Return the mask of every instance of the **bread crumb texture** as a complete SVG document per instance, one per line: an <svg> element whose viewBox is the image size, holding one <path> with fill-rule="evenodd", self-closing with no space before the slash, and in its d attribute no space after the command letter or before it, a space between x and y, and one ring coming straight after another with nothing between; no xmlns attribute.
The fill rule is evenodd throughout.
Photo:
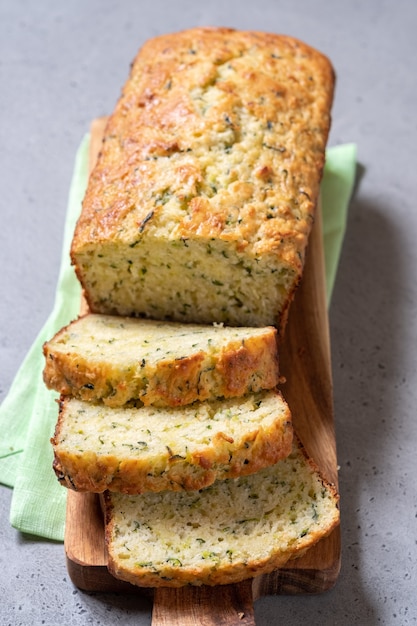
<svg viewBox="0 0 417 626"><path fill-rule="evenodd" d="M45 365L43 375L46 386L65 395L72 395L86 401L96 402L102 400L107 406L118 407L137 400L146 405L181 406L197 401L225 397L236 397L266 389L273 389L279 382L276 329L272 327L259 328L227 327L220 325L193 325L96 314L88 314L65 327L44 345Z"/></svg>
<svg viewBox="0 0 417 626"><path fill-rule="evenodd" d="M281 325L302 272L308 238L314 218L324 162L334 84L333 70L328 58L301 42L285 36L227 29L197 28L149 40L138 53L113 115L109 119L98 164L91 175L72 245L72 259L92 312L128 315L202 323L220 322L238 326Z"/></svg>
<svg viewBox="0 0 417 626"><path fill-rule="evenodd" d="M104 499L106 516L106 538L109 557L109 570L117 577L139 586L154 586L211 585L232 583L261 574L268 573L300 555L333 529L339 522L338 496L334 488L323 479L314 465L295 442L293 451L286 459L253 475L233 480L219 481L200 492L147 494L135 496L106 492Z"/></svg>
<svg viewBox="0 0 417 626"><path fill-rule="evenodd" d="M115 409L70 398L62 400L59 419L53 440L55 472L63 485L80 491L101 492L106 489L128 493L168 490L196 490L211 484L216 480L250 474L276 462L290 453L293 435L290 411L281 394L275 391L266 391L236 399L200 402L180 408L163 408L151 407Z"/></svg>

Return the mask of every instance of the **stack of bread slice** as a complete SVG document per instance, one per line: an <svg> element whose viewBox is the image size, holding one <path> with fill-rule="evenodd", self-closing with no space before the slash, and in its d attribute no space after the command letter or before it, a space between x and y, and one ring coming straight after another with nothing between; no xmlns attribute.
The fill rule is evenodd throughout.
<svg viewBox="0 0 417 626"><path fill-rule="evenodd" d="M109 118L97 164L92 171L71 247L71 258L90 311L58 332L45 346L45 385L61 393L59 416L52 442L56 477L68 488L102 494L109 569L116 577L140 586L214 585L235 582L274 570L307 550L339 524L338 495L305 452L293 430L290 410L278 388L280 381L278 350L295 290L300 281L320 188L334 87L334 72L328 59L305 44L285 36L220 28L199 28L154 38L145 44L137 56L114 113Z"/></svg>
<svg viewBox="0 0 417 626"><path fill-rule="evenodd" d="M46 386L61 392L59 416L53 440L54 468L59 481L68 488L103 494L110 571L117 577L141 586L170 586L229 583L273 570L296 556L330 532L338 521L337 495L333 487L326 483L293 434L290 410L278 389L279 375L276 328L261 328L189 325L87 313L64 328L44 345Z"/></svg>

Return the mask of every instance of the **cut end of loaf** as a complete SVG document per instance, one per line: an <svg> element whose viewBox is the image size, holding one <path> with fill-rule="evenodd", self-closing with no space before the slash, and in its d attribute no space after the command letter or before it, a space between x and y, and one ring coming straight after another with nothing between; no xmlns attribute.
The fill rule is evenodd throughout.
<svg viewBox="0 0 417 626"><path fill-rule="evenodd" d="M145 236L133 247L132 243L101 241L88 246L76 253L77 273L84 287L91 312L128 316L142 316L152 319L208 324L216 322L234 326L246 326L259 327L270 325L280 326L280 320L287 304L297 285L301 270L285 264L274 254L258 256L234 250L234 245L213 238L205 239L175 237L171 233L168 237Z"/></svg>

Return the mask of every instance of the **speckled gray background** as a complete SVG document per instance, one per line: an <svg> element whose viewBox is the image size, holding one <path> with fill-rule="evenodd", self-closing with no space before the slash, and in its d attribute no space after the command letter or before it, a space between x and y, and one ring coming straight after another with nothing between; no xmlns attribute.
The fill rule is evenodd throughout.
<svg viewBox="0 0 417 626"><path fill-rule="evenodd" d="M0 285L0 400L4 397L22 359L51 310L58 271L66 203L75 151L92 118L112 111L134 54L145 39L157 34L196 25L223 25L280 32L299 37L331 56L338 76L330 144L357 141L361 174L350 209L346 236L330 313L336 423L342 510L342 570L336 587L319 596L265 598L255 604L258 626L415 624L417 619L416 579L417 557L416 478L417 323L416 318L417 273L416 148L416 104L417 4L411 0L316 0L241 0L181 1L39 0L0 0L0 170L1 174ZM17 625L150 624L152 607L145 600L117 595L85 594L74 588L66 572L63 546L20 535L7 524L11 491L0 486L0 623Z"/></svg>

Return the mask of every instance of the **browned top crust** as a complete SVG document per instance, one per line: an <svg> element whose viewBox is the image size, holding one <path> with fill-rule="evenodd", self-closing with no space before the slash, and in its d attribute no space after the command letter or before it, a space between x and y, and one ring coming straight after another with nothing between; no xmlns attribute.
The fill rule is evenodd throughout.
<svg viewBox="0 0 417 626"><path fill-rule="evenodd" d="M124 221L133 211L136 222L145 227L150 211L155 209L155 192L168 188L182 195L189 208L180 225L183 236L206 229L213 235L229 238L232 234L227 227L229 202L210 205L208 183L202 179L201 165L195 159L179 165L170 180L159 180L158 157L189 153L197 148L209 151L223 134L242 132L238 109L245 110L261 122L265 129L262 150L265 163L260 159L253 186L237 180L227 194L233 194L234 205L254 195L256 200L264 201L269 189L264 187L269 179L280 177L279 192L289 199L304 192L303 208L311 212L315 203L329 125L329 111L333 95L333 70L327 58L302 42L286 36L254 32L242 32L225 28L198 28L178 33L157 37L147 42L139 52L132 66L130 78L108 124L101 157L90 182L74 245L78 243L77 238L107 238L115 235L115 223ZM241 221L245 225L235 230L234 237L243 242L252 241L262 247L270 238L259 238L259 229L266 229L270 236L275 223L266 217L261 220ZM200 109L201 93L214 83L221 94L214 111ZM287 232L297 228L298 217L284 214ZM294 153L301 151L306 143L303 169L297 158L293 172ZM280 127L285 135L285 147L279 143ZM282 170L284 163L288 172L284 180ZM268 126L271 131L271 144L268 143ZM207 212L208 221L202 219L202 212ZM279 238L284 234L280 223ZM306 227L303 223L300 232L305 233ZM258 189L252 189L258 178Z"/></svg>

